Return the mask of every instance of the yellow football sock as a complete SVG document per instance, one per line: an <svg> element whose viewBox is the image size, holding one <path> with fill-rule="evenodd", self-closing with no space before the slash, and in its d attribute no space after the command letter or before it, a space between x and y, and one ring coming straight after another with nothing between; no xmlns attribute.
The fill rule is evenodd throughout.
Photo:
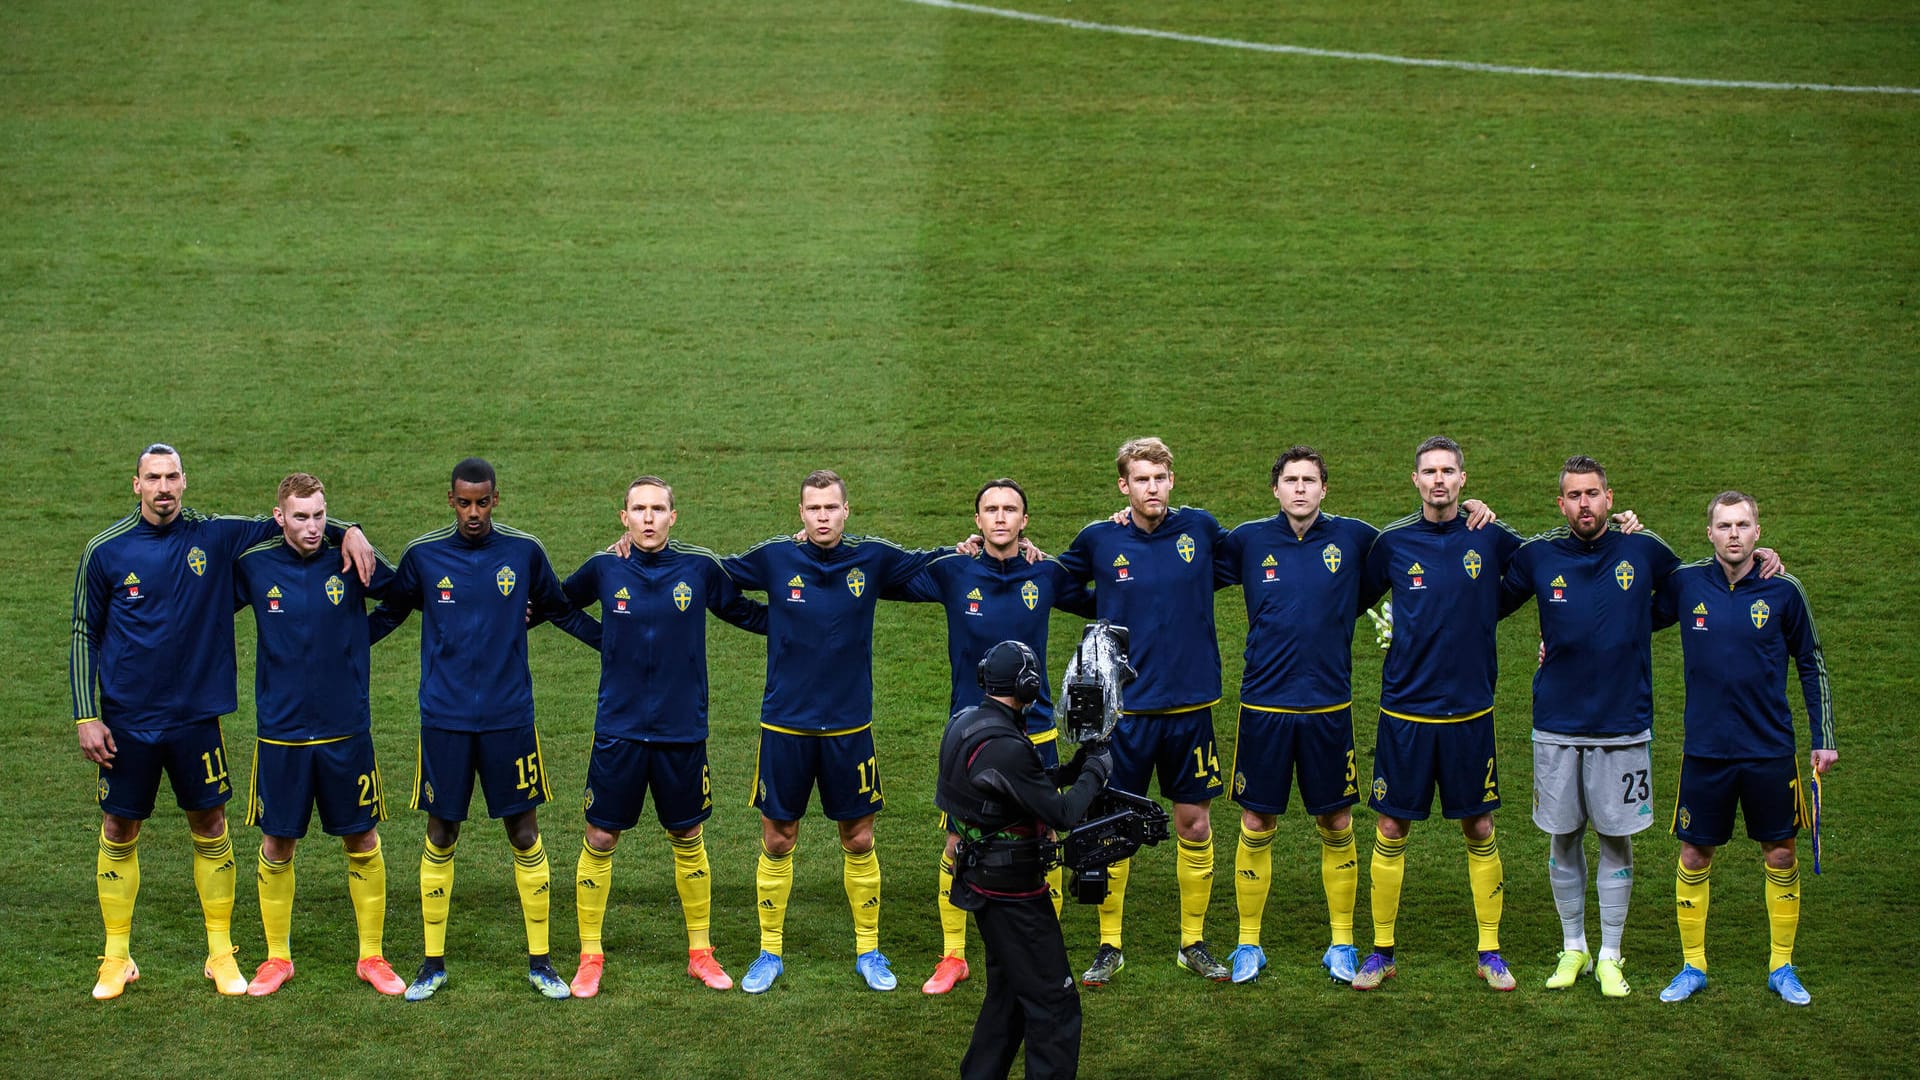
<svg viewBox="0 0 1920 1080"><path fill-rule="evenodd" d="M1204 939L1204 925L1210 902L1214 862L1213 842L1210 834L1205 840L1193 842L1177 837L1176 875L1180 901L1180 931L1182 947Z"/></svg>
<svg viewBox="0 0 1920 1080"><path fill-rule="evenodd" d="M1338 830L1317 826L1321 842L1321 875L1328 908L1331 945L1353 945L1353 925L1359 876L1353 829L1350 825Z"/></svg>
<svg viewBox="0 0 1920 1080"><path fill-rule="evenodd" d="M431 958L444 957L447 928L454 877L454 854L457 843L441 848L428 839L425 844L419 875L424 937L424 956Z"/></svg>
<svg viewBox="0 0 1920 1080"><path fill-rule="evenodd" d="M710 866L703 833L682 839L669 836L673 857L676 888L681 900L690 950L710 949L711 897Z"/></svg>
<svg viewBox="0 0 1920 1080"><path fill-rule="evenodd" d="M1370 886L1375 948L1392 947L1395 943L1395 925L1405 872L1404 857L1408 838L1390 839L1376 830L1375 843L1370 864Z"/></svg>
<svg viewBox="0 0 1920 1080"><path fill-rule="evenodd" d="M1097 907L1101 943L1110 945L1117 949L1122 948L1122 939L1126 886L1130 871L1130 859L1114 862L1108 867L1109 887L1107 896Z"/></svg>
<svg viewBox="0 0 1920 1080"><path fill-rule="evenodd" d="M1769 971L1791 963L1799 919L1800 907L1798 861L1784 869L1765 867L1766 883L1766 903L1771 939Z"/></svg>
<svg viewBox="0 0 1920 1080"><path fill-rule="evenodd" d="M1270 888L1272 854L1271 846L1278 827L1260 831L1243 826L1236 849L1235 864L1235 888L1239 920L1239 944L1259 946L1262 919Z"/></svg>
<svg viewBox="0 0 1920 1080"><path fill-rule="evenodd" d="M1055 866L1047 874L1049 893L1056 919L1060 918L1063 909L1064 889L1064 867Z"/></svg>
<svg viewBox="0 0 1920 1080"><path fill-rule="evenodd" d="M1503 868L1494 832L1490 829L1488 836L1482 841L1467 840L1469 878L1478 929L1478 950L1483 951L1499 951L1499 931L1504 905L1504 885Z"/></svg>
<svg viewBox="0 0 1920 1080"><path fill-rule="evenodd" d="M234 951L231 939L231 920L236 888L236 867L228 832L223 824L222 832L212 839L193 835L195 885L201 902L210 956L226 955Z"/></svg>
<svg viewBox="0 0 1920 1080"><path fill-rule="evenodd" d="M104 952L109 957L126 958L129 954L132 916L139 887L139 862L136 838L123 843L109 842L103 831L100 838L96 866L96 886L106 937Z"/></svg>
<svg viewBox="0 0 1920 1080"><path fill-rule="evenodd" d="M756 867L756 891L762 950L778 956L782 955L784 944L784 919L793 882L793 860L796 849L791 849L785 854L775 855L765 849L764 845Z"/></svg>
<svg viewBox="0 0 1920 1080"><path fill-rule="evenodd" d="M525 849L514 848L514 877L521 905L529 955L542 956L550 952L550 868L541 839L537 834L531 846Z"/></svg>
<svg viewBox="0 0 1920 1080"><path fill-rule="evenodd" d="M380 842L376 836L373 847L365 852L346 852L349 897L354 910L358 939L359 960L383 955L383 937L387 898L386 870Z"/></svg>
<svg viewBox="0 0 1920 1080"><path fill-rule="evenodd" d="M943 855L939 865L937 905L942 933L942 955L964 958L966 939L966 913L953 905L950 898L954 883L954 866L952 857Z"/></svg>
<svg viewBox="0 0 1920 1080"><path fill-rule="evenodd" d="M876 850L870 849L862 853L855 853L843 848L843 882L852 913L856 942L856 954L878 950L879 934L879 915L881 896L881 872Z"/></svg>
<svg viewBox="0 0 1920 1080"><path fill-rule="evenodd" d="M292 856L281 862L270 861L263 850L257 856L257 881L260 910L269 958L291 960L290 941L293 902L295 893L295 874Z"/></svg>
<svg viewBox="0 0 1920 1080"><path fill-rule="evenodd" d="M597 849L584 839L576 870L576 910L581 954L600 954L604 952L602 938L605 916L610 897L613 851Z"/></svg>
<svg viewBox="0 0 1920 1080"><path fill-rule="evenodd" d="M1676 878L1676 914L1684 961L1702 971L1707 969L1705 946L1705 931L1709 905L1711 864L1698 870L1690 870L1683 864L1679 864Z"/></svg>

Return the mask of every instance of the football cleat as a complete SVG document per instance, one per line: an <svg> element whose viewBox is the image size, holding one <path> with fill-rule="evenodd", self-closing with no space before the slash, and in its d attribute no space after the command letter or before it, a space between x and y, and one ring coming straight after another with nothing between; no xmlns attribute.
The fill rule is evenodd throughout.
<svg viewBox="0 0 1920 1080"><path fill-rule="evenodd" d="M1351 981L1352 988L1357 991L1369 991L1379 988L1385 981L1398 975L1395 959L1375 950L1369 955L1356 972Z"/></svg>
<svg viewBox="0 0 1920 1080"><path fill-rule="evenodd" d="M876 949L862 954L856 958L856 972L861 975L870 989L877 991L890 991L896 988L897 980L890 968L888 959Z"/></svg>
<svg viewBox="0 0 1920 1080"><path fill-rule="evenodd" d="M750 965L741 982L741 988L748 994L760 994L769 991L784 970L782 956L763 950Z"/></svg>
<svg viewBox="0 0 1920 1080"><path fill-rule="evenodd" d="M1603 996L1613 998L1626 997L1630 992L1630 987L1624 975L1623 960L1602 958L1596 962L1594 970L1595 979L1599 983Z"/></svg>
<svg viewBox="0 0 1920 1080"><path fill-rule="evenodd" d="M1254 979L1267 964L1267 959L1262 948L1254 944L1240 944L1230 954L1231 981L1237 984L1245 983Z"/></svg>
<svg viewBox="0 0 1920 1080"><path fill-rule="evenodd" d="M1321 961L1329 976L1334 981L1349 984L1353 982L1359 963L1358 951L1352 944L1337 944L1329 946Z"/></svg>
<svg viewBox="0 0 1920 1080"><path fill-rule="evenodd" d="M1768 988L1777 993L1788 1004L1802 1006L1810 1004L1810 995L1801 982L1793 965L1789 963L1774 969L1769 975L1767 981Z"/></svg>
<svg viewBox="0 0 1920 1080"><path fill-rule="evenodd" d="M1590 973L1595 969L1595 963L1586 951L1566 949L1560 952L1555 969L1545 981L1545 989L1565 989L1571 987L1580 975Z"/></svg>
<svg viewBox="0 0 1920 1080"><path fill-rule="evenodd" d="M118 957L102 956L96 982L91 992L95 1000L107 1000L120 996L126 984L139 979L140 973L131 957Z"/></svg>
<svg viewBox="0 0 1920 1080"><path fill-rule="evenodd" d="M966 980L970 974L969 966L963 957L946 955L941 957L934 972L922 987L923 993L931 995L942 995L950 992L958 982Z"/></svg>
<svg viewBox="0 0 1920 1080"><path fill-rule="evenodd" d="M442 958L434 957L424 960L412 982L404 991L405 1000L412 1002L426 1001L447 983L448 975Z"/></svg>
<svg viewBox="0 0 1920 1080"><path fill-rule="evenodd" d="M581 953L576 973L569 986L572 996L580 998L592 998L598 994L604 967L604 953Z"/></svg>
<svg viewBox="0 0 1920 1080"><path fill-rule="evenodd" d="M294 976L295 970L292 960L271 957L259 966L255 976L246 989L247 995L256 997L272 995Z"/></svg>
<svg viewBox="0 0 1920 1080"><path fill-rule="evenodd" d="M1194 942L1179 949L1176 955L1176 963L1181 967L1211 981L1224 982L1231 978L1231 971L1213 956L1204 940Z"/></svg>
<svg viewBox="0 0 1920 1080"><path fill-rule="evenodd" d="M1491 989L1504 992L1515 990L1517 981L1497 951L1480 951L1476 967L1476 974L1485 981Z"/></svg>
<svg viewBox="0 0 1920 1080"><path fill-rule="evenodd" d="M380 993L384 995L399 995L405 992L406 985L393 970L389 963L381 956L376 955L359 960L356 965L356 974L360 980L369 984Z"/></svg>
<svg viewBox="0 0 1920 1080"><path fill-rule="evenodd" d="M1081 977L1082 984L1088 986L1100 986L1108 984L1124 966L1124 958L1121 949L1103 942L1097 950L1093 962Z"/></svg>
<svg viewBox="0 0 1920 1080"><path fill-rule="evenodd" d="M724 970L714 956L711 947L702 949L690 949L687 975L701 981L707 988L722 991L731 989L734 984L733 980Z"/></svg>
<svg viewBox="0 0 1920 1080"><path fill-rule="evenodd" d="M531 986L544 997L551 1000L565 1000L571 996L568 984L560 978L552 966L550 959L544 957L536 961L529 961L528 980Z"/></svg>
<svg viewBox="0 0 1920 1080"><path fill-rule="evenodd" d="M237 948L222 955L208 955L202 973L214 983L218 992L226 996L242 996L248 992L248 981L240 974L235 957Z"/></svg>
<svg viewBox="0 0 1920 1080"><path fill-rule="evenodd" d="M1660 994L1659 999L1663 1002L1679 1002L1691 997L1707 984L1707 973L1687 962Z"/></svg>

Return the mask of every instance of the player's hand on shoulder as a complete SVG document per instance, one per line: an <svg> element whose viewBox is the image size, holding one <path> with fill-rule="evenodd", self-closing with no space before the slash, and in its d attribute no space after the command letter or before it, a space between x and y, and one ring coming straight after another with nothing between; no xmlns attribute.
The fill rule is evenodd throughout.
<svg viewBox="0 0 1920 1080"><path fill-rule="evenodd" d="M984 538L979 534L975 533L970 535L955 545L955 549L958 554L971 558L979 554L983 550Z"/></svg>
<svg viewBox="0 0 1920 1080"><path fill-rule="evenodd" d="M1498 520L1497 515L1486 503L1477 499L1467 499L1462 502L1463 508L1467 510L1468 514L1466 525L1471 530L1478 530Z"/></svg>
<svg viewBox="0 0 1920 1080"><path fill-rule="evenodd" d="M1020 552L1029 564L1044 562L1049 556L1035 545L1027 538L1022 536L1019 543Z"/></svg>
<svg viewBox="0 0 1920 1080"><path fill-rule="evenodd" d="M1618 528L1622 534L1629 535L1643 530L1644 527L1633 510L1628 509L1612 515L1610 519L1614 526Z"/></svg>
<svg viewBox="0 0 1920 1080"><path fill-rule="evenodd" d="M341 548L343 559L341 571L354 571L363 586L370 584L377 562L377 554L361 529L357 525L348 529L342 537Z"/></svg>
<svg viewBox="0 0 1920 1080"><path fill-rule="evenodd" d="M629 535L623 533L619 538L605 549L623 559L629 556L633 548L632 540Z"/></svg>
<svg viewBox="0 0 1920 1080"><path fill-rule="evenodd" d="M1129 524L1131 520L1131 512L1130 507L1121 509L1110 516L1109 521L1114 524L1123 526Z"/></svg>
<svg viewBox="0 0 1920 1080"><path fill-rule="evenodd" d="M1760 575L1763 579L1770 578L1784 570L1784 564L1776 550L1765 547L1755 548L1755 554L1760 570Z"/></svg>

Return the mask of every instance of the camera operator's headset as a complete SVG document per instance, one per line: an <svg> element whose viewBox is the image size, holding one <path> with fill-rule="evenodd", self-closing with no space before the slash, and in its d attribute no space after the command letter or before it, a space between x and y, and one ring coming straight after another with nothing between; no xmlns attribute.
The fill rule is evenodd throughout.
<svg viewBox="0 0 1920 1080"><path fill-rule="evenodd" d="M1014 640L998 642L983 656L976 668L976 682L986 693L1011 695L1024 705L1033 703L1041 696L1044 676L1035 653L1024 643Z"/></svg>

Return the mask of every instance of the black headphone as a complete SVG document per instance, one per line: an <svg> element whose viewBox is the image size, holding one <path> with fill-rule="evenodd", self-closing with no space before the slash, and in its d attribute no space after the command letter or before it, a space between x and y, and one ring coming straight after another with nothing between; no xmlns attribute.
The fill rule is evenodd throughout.
<svg viewBox="0 0 1920 1080"><path fill-rule="evenodd" d="M976 669L977 684L988 694L1011 696L1023 704L1031 704L1039 698L1043 689L1044 676L1034 652L1024 643L1014 640L998 642L983 656Z"/></svg>

